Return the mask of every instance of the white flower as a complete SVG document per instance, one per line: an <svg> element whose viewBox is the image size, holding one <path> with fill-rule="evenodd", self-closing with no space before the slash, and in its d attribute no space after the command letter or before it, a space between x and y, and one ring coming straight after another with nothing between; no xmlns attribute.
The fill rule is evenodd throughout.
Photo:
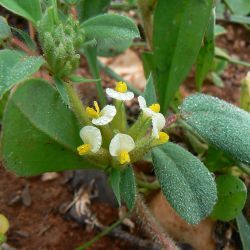
<svg viewBox="0 0 250 250"><path fill-rule="evenodd" d="M115 106L111 105L106 105L101 111L100 109L97 102L95 100L94 104L94 108L88 107L86 108L86 112L89 117L92 118L92 122L94 125L101 126L106 125L112 121L115 116L117 111L116 110Z"/></svg>
<svg viewBox="0 0 250 250"><path fill-rule="evenodd" d="M131 151L135 148L135 143L132 137L126 134L118 133L112 139L110 143L109 150L110 154L113 156L118 157L118 159L121 164L129 163L130 162L130 158L129 153Z"/></svg>
<svg viewBox="0 0 250 250"><path fill-rule="evenodd" d="M151 117L155 114L160 112L160 105L157 103L150 105L152 106L147 107L146 101L144 97L140 96L139 95L138 100L140 108L147 117Z"/></svg>
<svg viewBox="0 0 250 250"><path fill-rule="evenodd" d="M126 83L122 82L117 82L115 90L110 88L107 88L106 90L106 94L112 98L117 100L124 101L128 101L134 98L134 93L129 91L127 91L127 87Z"/></svg>
<svg viewBox="0 0 250 250"><path fill-rule="evenodd" d="M80 136L84 143L84 144L78 147L77 149L79 154L82 155L83 155L90 152L94 153L98 152L101 147L102 143L102 137L101 133L99 129L93 126L84 126L80 131Z"/></svg>
<svg viewBox="0 0 250 250"><path fill-rule="evenodd" d="M164 115L160 113L157 113L152 116L152 124L153 128L152 133L153 137L157 138L158 140L159 138L159 133L165 126L166 121Z"/></svg>

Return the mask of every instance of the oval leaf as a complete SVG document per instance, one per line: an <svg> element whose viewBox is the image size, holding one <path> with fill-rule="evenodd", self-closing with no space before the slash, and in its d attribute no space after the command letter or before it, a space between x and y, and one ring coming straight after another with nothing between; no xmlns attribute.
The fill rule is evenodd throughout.
<svg viewBox="0 0 250 250"><path fill-rule="evenodd" d="M14 85L23 81L39 70L39 68L43 65L44 61L45 60L41 57L33 56L28 56L25 54L18 51L11 50L5 49L7 50L1 50L0 53L0 97Z"/></svg>
<svg viewBox="0 0 250 250"><path fill-rule="evenodd" d="M105 15L100 15L92 18L84 22L82 26L85 30L86 36L88 40L93 40L94 38L97 42L97 47L98 55L103 56L112 56L120 53L127 49L132 43L133 39L140 36L137 28L133 21L127 17L114 14L103 14Z"/></svg>
<svg viewBox="0 0 250 250"><path fill-rule="evenodd" d="M234 176L230 175L222 175L224 176L219 176L216 180L218 195L218 200L211 215L211 217L218 220L227 221L234 219L240 213L243 208L246 201L247 195L247 190L245 184L238 178Z"/></svg>
<svg viewBox="0 0 250 250"><path fill-rule="evenodd" d="M86 20L94 16L96 16L100 14L102 14L107 10L111 0L86 0L82 1L79 1L79 4L77 5L78 15L79 19L81 22Z"/></svg>
<svg viewBox="0 0 250 250"><path fill-rule="evenodd" d="M68 169L74 169L86 167L91 167L77 154L76 149L82 142L79 136L79 129L77 121L73 114L63 103L58 93L45 81L38 79L31 79L20 85L10 97L4 113L2 139L2 155L6 168L22 176L36 175L42 173L52 171L60 171Z"/></svg>
<svg viewBox="0 0 250 250"><path fill-rule="evenodd" d="M216 186L213 178L210 173L201 161L183 148L173 143L167 143L153 150L152 155L153 163L156 175L160 183L163 193L172 206L180 216L188 222L188 223L195 224L210 214L217 198L216 191Z"/></svg>
<svg viewBox="0 0 250 250"><path fill-rule="evenodd" d="M196 94L188 97L181 106L181 116L195 131L210 143L233 156L237 160L249 164L250 162L250 115L249 113L233 105L214 97L202 94Z"/></svg>
<svg viewBox="0 0 250 250"><path fill-rule="evenodd" d="M40 2L39 0L0 0L0 5L13 12L18 15L19 15L33 22L34 24L41 19L42 13L41 9Z"/></svg>

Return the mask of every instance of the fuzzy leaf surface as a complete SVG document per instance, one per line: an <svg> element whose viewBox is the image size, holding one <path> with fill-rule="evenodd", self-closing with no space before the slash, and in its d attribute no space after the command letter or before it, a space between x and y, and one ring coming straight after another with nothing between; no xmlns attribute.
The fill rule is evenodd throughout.
<svg viewBox="0 0 250 250"><path fill-rule="evenodd" d="M98 55L103 56L112 56L120 53L127 49L132 43L134 38L140 37L139 32L136 25L131 19L127 17L114 14L103 14L105 15L100 15L87 20L81 25L85 29L86 37L89 41L95 39L97 42L97 49Z"/></svg>
<svg viewBox="0 0 250 250"><path fill-rule="evenodd" d="M19 85L15 91L10 97L5 109L3 121L2 142L2 155L5 167L9 170L21 176L26 176L37 175L46 172L57 171L61 171L69 169L75 169L93 167L77 154L76 149L82 142L79 135L80 128L76 119L72 112L64 105L57 91L50 85L46 82L40 79L31 79Z"/></svg>
<svg viewBox="0 0 250 250"><path fill-rule="evenodd" d="M125 169L121 171L121 178L120 187L121 197L122 199L126 204L129 210L132 210L135 204L136 192L136 187L135 178L133 170L131 166L129 166L125 168Z"/></svg>
<svg viewBox="0 0 250 250"><path fill-rule="evenodd" d="M0 96L1 96L6 92L13 86L25 80L33 74L38 71L40 67L44 64L44 60L42 57L34 56L28 56L25 54L21 52L13 50L6 49L0 51Z"/></svg>
<svg viewBox="0 0 250 250"><path fill-rule="evenodd" d="M152 151L152 157L155 173L160 183L163 193L172 206L181 217L191 224L196 224L210 214L216 202L217 197L216 186L213 177L201 161L183 148L173 143L169 142L157 148Z"/></svg>
<svg viewBox="0 0 250 250"><path fill-rule="evenodd" d="M211 144L233 156L233 158L244 163L249 164L250 162L250 113L224 101L212 96L201 94L196 94L186 98L181 107L181 117L201 136Z"/></svg>

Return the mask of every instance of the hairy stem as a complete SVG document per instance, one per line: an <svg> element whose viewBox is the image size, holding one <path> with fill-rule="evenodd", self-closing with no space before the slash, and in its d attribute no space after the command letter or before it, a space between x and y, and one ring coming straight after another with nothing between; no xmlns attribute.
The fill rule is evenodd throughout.
<svg viewBox="0 0 250 250"><path fill-rule="evenodd" d="M146 206L144 202L142 197L138 194L136 203L135 212L137 216L137 217L145 230L150 236L156 240L156 242L162 246L162 249L169 250L176 250L178 249L173 240L164 232L162 228L154 217L150 212Z"/></svg>
<svg viewBox="0 0 250 250"><path fill-rule="evenodd" d="M90 124L90 122L87 115L84 107L72 83L68 82L64 82L64 85L68 95L70 102L71 107L77 118L81 124L82 125L86 125Z"/></svg>

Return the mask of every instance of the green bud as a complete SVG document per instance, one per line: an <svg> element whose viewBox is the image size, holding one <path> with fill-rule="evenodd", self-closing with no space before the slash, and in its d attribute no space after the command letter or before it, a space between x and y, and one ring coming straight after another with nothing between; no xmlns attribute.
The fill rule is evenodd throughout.
<svg viewBox="0 0 250 250"><path fill-rule="evenodd" d="M53 15L49 15L47 12L43 17L39 24L38 28L40 41L42 46L45 57L48 63L53 74L62 77L62 78L71 74L76 70L79 64L80 57L76 51L79 46L84 40L83 32L81 30L79 22L74 20L74 19L71 15L66 21L54 20Z"/></svg>

